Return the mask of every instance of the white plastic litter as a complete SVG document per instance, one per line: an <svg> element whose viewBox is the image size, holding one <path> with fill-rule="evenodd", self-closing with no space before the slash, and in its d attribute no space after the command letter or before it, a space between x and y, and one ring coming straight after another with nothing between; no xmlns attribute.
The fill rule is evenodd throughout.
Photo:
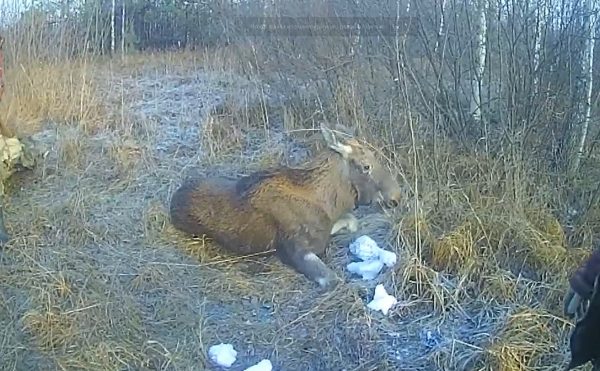
<svg viewBox="0 0 600 371"><path fill-rule="evenodd" d="M368 307L373 310L380 311L385 315L387 315L392 306L393 306L397 303L397 299L393 296L388 294L382 284L378 284L375 289L374 297L372 301L367 304Z"/></svg>
<svg viewBox="0 0 600 371"><path fill-rule="evenodd" d="M381 249L373 239L368 236L362 235L349 245L349 251L364 262L352 262L347 265L347 269L352 273L359 275L361 275L363 280L373 280L379 273L384 265L390 267L396 264L397 258L396 253L382 249Z"/></svg>
<svg viewBox="0 0 600 371"><path fill-rule="evenodd" d="M272 365L270 361L271 360L265 359L257 363L257 364L245 369L244 371L272 371Z"/></svg>
<svg viewBox="0 0 600 371"><path fill-rule="evenodd" d="M369 260L371 261L353 262L348 264L347 268L349 272L362 276L362 280L371 280L375 278L380 272L384 265L383 261L377 260Z"/></svg>
<svg viewBox="0 0 600 371"><path fill-rule="evenodd" d="M209 356L212 361L221 366L226 367L230 367L236 360L237 353L231 344L219 343L221 344L211 346L209 349Z"/></svg>

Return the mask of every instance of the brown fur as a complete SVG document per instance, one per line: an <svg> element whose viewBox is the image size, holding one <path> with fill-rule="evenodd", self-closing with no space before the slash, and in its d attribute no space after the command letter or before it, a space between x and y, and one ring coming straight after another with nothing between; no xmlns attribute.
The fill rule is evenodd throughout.
<svg viewBox="0 0 600 371"><path fill-rule="evenodd" d="M236 181L220 177L187 181L172 195L170 212L172 224L177 228L190 234L211 236L221 247L231 252L245 254L263 252L274 249L282 261L321 285L329 287L337 281L337 276L317 257L325 252L335 223L342 220L344 224L355 217L348 213L360 204L367 204L377 200L398 205L400 188L396 181L377 161L373 153L354 140L341 144L327 128L321 128L330 148L298 168L284 167L259 171ZM364 165L370 165L371 171L365 171Z"/></svg>

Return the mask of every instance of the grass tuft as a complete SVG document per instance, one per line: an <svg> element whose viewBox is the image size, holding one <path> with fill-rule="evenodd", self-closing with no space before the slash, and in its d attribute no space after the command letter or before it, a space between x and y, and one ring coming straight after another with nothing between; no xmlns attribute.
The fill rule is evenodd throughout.
<svg viewBox="0 0 600 371"><path fill-rule="evenodd" d="M477 242L484 236L479 230L479 226L468 221L449 234L436 241L433 245L432 263L435 268L439 270L444 269L454 273L465 273L472 272L477 269L482 257L478 252Z"/></svg>
<svg viewBox="0 0 600 371"><path fill-rule="evenodd" d="M15 65L5 71L5 80L6 90L0 108L0 121L4 123L12 135L29 135L40 129L44 122L50 121L64 123L76 122L87 128L92 128L101 120L103 112L103 103L97 95L97 72L85 60L67 63L53 64L42 62L25 65Z"/></svg>
<svg viewBox="0 0 600 371"><path fill-rule="evenodd" d="M62 312L56 309L50 309L42 312L34 311L25 314L23 318L24 327L25 331L29 332L36 340L38 345L45 350L55 350L61 348L70 343L70 341L76 334L78 330L77 325L72 315L67 313Z"/></svg>
<svg viewBox="0 0 600 371"><path fill-rule="evenodd" d="M543 311L526 308L515 309L513 314L509 315L503 327L491 346L487 349L490 365L494 370L509 371L517 371L531 369L544 356L557 350L557 339L555 322L559 319Z"/></svg>

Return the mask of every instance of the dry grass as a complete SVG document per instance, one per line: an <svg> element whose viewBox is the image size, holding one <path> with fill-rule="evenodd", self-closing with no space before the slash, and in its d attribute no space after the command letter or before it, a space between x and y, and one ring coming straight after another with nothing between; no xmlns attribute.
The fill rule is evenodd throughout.
<svg viewBox="0 0 600 371"><path fill-rule="evenodd" d="M54 64L40 62L36 64L18 65L12 66L6 76L6 93L0 106L0 121L5 123L10 135L28 135L38 130L48 121L66 123L74 122L85 128L93 128L102 117L101 98L96 94L97 90L94 70L84 61Z"/></svg>
<svg viewBox="0 0 600 371"><path fill-rule="evenodd" d="M490 369L506 371L522 370L534 367L547 355L557 351L560 339L557 335L559 326L556 324L564 321L543 311L517 308L516 312L508 316L500 333L487 350L490 364ZM562 369L560 366L555 368Z"/></svg>
<svg viewBox="0 0 600 371"><path fill-rule="evenodd" d="M560 318L560 301L569 271L585 256L585 249L565 249L565 233L551 211L537 203L515 207L500 194L501 165L491 159L454 153L444 146L437 162L448 179L434 179L433 161L421 152L422 169L411 166L414 153L405 127L396 122L374 129L361 105L360 90L350 82L335 92L332 122L354 123L382 149L393 141L392 167L407 179L405 209L380 215L369 209L360 209L360 234L367 234L399 254L399 266L385 271L376 282L363 283L343 272L350 259L346 246L356 235L335 236L325 261L347 280L338 290L324 295L270 256L236 257L222 254L208 238L193 240L174 230L167 219L168 198L182 179L195 173L223 173L235 176L268 164L299 161L315 146L308 130L318 118L317 107L302 99L281 103L255 78L240 78L241 64L229 52L140 55L117 61L55 66L14 67L7 71L9 89L0 114L33 135L49 156L32 172L18 176L6 209L8 229L15 238L0 256L0 319L4 333L0 354L5 369L208 369L207 347L218 342L231 342L239 353L234 371L269 357L278 370L371 370L400 369L427 370L558 370L565 361L566 337L571 325ZM365 308L378 281L400 299L387 318ZM433 345L424 337L428 330L436 336ZM414 189L414 178L420 177L419 189ZM282 129L296 131L289 137Z"/></svg>

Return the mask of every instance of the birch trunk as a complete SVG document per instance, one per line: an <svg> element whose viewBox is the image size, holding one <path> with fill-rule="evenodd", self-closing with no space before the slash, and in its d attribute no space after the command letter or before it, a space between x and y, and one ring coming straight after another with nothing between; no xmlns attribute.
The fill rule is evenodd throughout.
<svg viewBox="0 0 600 371"><path fill-rule="evenodd" d="M545 32L547 15L547 5L546 0L542 0L536 7L536 19L537 17L534 51L534 87L536 92L539 92L539 78L540 56L543 37Z"/></svg>
<svg viewBox="0 0 600 371"><path fill-rule="evenodd" d="M583 15L588 19L585 23L588 32L588 36L583 54L582 63L582 91L585 95L580 101L578 109L579 115L577 122L581 123L579 131L575 130L573 135L579 135L576 142L576 149L570 170L572 175L578 171L583 154L588 132L591 111L591 107L593 83L593 65L595 42L596 32L597 8L595 0L586 0L586 11L587 15Z"/></svg>
<svg viewBox="0 0 600 371"><path fill-rule="evenodd" d="M124 0L122 4L121 21L121 55L123 59L125 56L125 18L126 12L125 7L125 3Z"/></svg>
<svg viewBox="0 0 600 371"><path fill-rule="evenodd" d="M485 65L487 49L486 41L487 27L487 16L488 0L478 0L478 16L476 42L475 69L472 78L472 97L470 107L473 117L476 122L481 122L481 83L483 74L485 69Z"/></svg>
<svg viewBox="0 0 600 371"><path fill-rule="evenodd" d="M442 0L441 6L440 19L440 20L437 37L434 49L434 54L437 54L440 42L444 32L445 22L445 12L446 4L447 0Z"/></svg>
<svg viewBox="0 0 600 371"><path fill-rule="evenodd" d="M112 0L111 19L111 54L113 54L114 56L115 50L115 20L116 4L116 0Z"/></svg>

